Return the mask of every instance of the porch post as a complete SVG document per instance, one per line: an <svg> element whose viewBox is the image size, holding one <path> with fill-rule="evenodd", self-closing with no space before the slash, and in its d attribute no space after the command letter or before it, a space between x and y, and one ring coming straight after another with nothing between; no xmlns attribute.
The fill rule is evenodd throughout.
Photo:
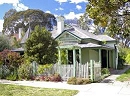
<svg viewBox="0 0 130 96"><path fill-rule="evenodd" d="M59 47L58 49L58 63L60 66L61 62L61 52Z"/></svg>
<svg viewBox="0 0 130 96"><path fill-rule="evenodd" d="M73 67L74 65L73 73L73 77L76 77L76 53L74 48L73 50Z"/></svg>
<svg viewBox="0 0 130 96"><path fill-rule="evenodd" d="M101 49L99 49L99 63L101 63Z"/></svg>
<svg viewBox="0 0 130 96"><path fill-rule="evenodd" d="M78 67L79 73L78 72L79 76L80 78L81 76L81 69L82 67L80 65L82 65L82 59L81 48L79 48L79 66L78 66L79 68ZM76 69L77 69L77 68L76 67Z"/></svg>
<svg viewBox="0 0 130 96"><path fill-rule="evenodd" d="M81 48L79 50L79 63L82 64L82 59Z"/></svg>
<svg viewBox="0 0 130 96"><path fill-rule="evenodd" d="M108 49L107 52L106 56L107 54L107 69L108 67Z"/></svg>

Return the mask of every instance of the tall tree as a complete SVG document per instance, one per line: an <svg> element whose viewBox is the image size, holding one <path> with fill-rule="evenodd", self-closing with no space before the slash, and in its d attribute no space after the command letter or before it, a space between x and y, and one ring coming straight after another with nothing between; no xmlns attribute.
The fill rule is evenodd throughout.
<svg viewBox="0 0 130 96"><path fill-rule="evenodd" d="M57 48L56 50L57 44L57 42L52 38L51 33L44 28L45 27L36 26L34 30L31 34L31 35L28 39L25 44L25 49L26 47L25 54L31 59L29 60L35 61L40 64L46 64L55 63L57 59L56 52L57 54Z"/></svg>
<svg viewBox="0 0 130 96"><path fill-rule="evenodd" d="M78 21L78 25L81 29L86 30L88 31L86 32L91 32L95 34L101 34L101 30L103 30L101 28L103 27L98 26L94 24L93 25L93 20L89 17L87 13L84 13L82 17L81 15Z"/></svg>
<svg viewBox="0 0 130 96"><path fill-rule="evenodd" d="M40 26L48 28L46 29L51 29L54 23L55 25L56 23L56 19L54 15L52 14L46 13L40 10L37 10L29 9L25 11L16 12L16 11L12 9L7 12L6 13L4 17L3 32L4 33L10 35L14 35L12 34L17 33L19 28L25 28L25 32L28 28L30 24L32 31L36 25L40 25Z"/></svg>
<svg viewBox="0 0 130 96"><path fill-rule="evenodd" d="M121 39L124 42L122 42L125 47L129 46L130 42L129 35L129 25L128 27L130 20L130 12L129 7L130 9L130 4L129 0L87 0L89 1L89 5L88 3L86 10L88 12L90 19L91 17L94 21L94 25L95 24L99 26L106 27L107 29L107 31L106 32L111 36L115 38Z"/></svg>

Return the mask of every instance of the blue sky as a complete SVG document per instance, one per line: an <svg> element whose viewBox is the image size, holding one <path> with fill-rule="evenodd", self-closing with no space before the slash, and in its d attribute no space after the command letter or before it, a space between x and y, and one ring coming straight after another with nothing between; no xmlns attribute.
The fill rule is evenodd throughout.
<svg viewBox="0 0 130 96"><path fill-rule="evenodd" d="M37 1L33 0L0 0L0 32L2 28L3 18L3 17L5 13L6 12L10 9L13 9L11 8L18 10L16 11L21 11L29 9L39 9L45 12L46 12L56 15L54 16L62 15L67 19L79 18L85 11L86 5L88 3L87 0L35 0Z"/></svg>

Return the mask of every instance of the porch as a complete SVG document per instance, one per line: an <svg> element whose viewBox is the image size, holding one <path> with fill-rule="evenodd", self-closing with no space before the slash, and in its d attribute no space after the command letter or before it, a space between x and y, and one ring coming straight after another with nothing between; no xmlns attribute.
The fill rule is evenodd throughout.
<svg viewBox="0 0 130 96"><path fill-rule="evenodd" d="M116 68L115 63L115 50L111 48L105 47L101 47L103 46L91 43L87 43L89 44L75 44L59 46L58 49L58 61L59 71L58 71L63 78L67 79L71 77L88 78L89 78L93 81L94 79L94 81L98 80L101 76L101 68Z"/></svg>

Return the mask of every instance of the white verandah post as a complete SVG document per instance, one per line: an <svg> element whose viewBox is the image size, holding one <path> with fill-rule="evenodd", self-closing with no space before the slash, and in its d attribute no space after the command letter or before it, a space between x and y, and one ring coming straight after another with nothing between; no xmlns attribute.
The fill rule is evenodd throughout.
<svg viewBox="0 0 130 96"><path fill-rule="evenodd" d="M108 65L109 61L108 63L109 56L108 58L108 49L107 51L107 55L106 53L107 57L107 69L109 67Z"/></svg>
<svg viewBox="0 0 130 96"><path fill-rule="evenodd" d="M99 49L99 62L101 65L101 49Z"/></svg>
<svg viewBox="0 0 130 96"><path fill-rule="evenodd" d="M73 67L74 65L73 69L74 67L73 72L73 77L76 77L76 53L74 48L73 50Z"/></svg>
<svg viewBox="0 0 130 96"><path fill-rule="evenodd" d="M82 63L82 59L81 48L79 48L79 76L82 77L81 73L82 75L81 70L82 66L81 68Z"/></svg>

